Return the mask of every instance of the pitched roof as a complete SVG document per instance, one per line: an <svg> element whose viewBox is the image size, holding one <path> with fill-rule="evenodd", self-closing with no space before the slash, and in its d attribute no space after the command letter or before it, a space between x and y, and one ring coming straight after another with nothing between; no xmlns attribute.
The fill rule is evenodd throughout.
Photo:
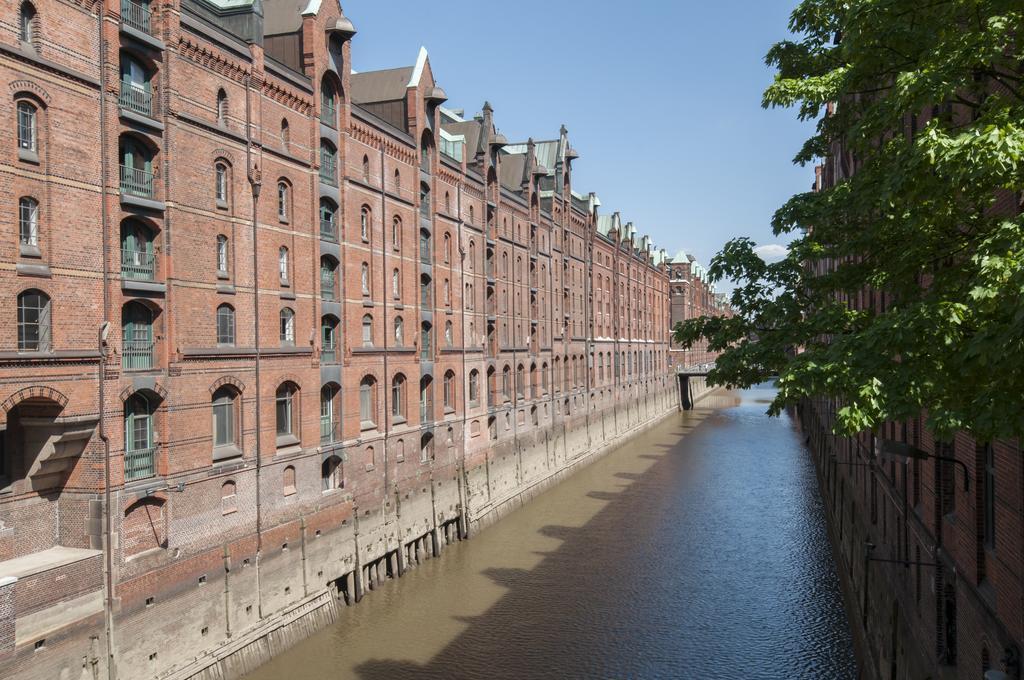
<svg viewBox="0 0 1024 680"><path fill-rule="evenodd" d="M263 0L264 30L264 35L278 35L288 33L293 33L301 29L302 21L302 15L308 4L308 0ZM211 0L219 7L223 9L245 6L252 4L251 0Z"/></svg>
<svg viewBox="0 0 1024 680"><path fill-rule="evenodd" d="M404 67L369 72L353 73L351 77L352 100L357 103L369 103L401 100L405 98L409 81L416 67L408 66Z"/></svg>

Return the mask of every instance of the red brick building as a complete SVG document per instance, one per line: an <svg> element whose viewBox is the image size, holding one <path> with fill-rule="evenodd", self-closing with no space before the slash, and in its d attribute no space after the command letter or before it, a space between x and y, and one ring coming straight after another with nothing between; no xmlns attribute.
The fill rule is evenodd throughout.
<svg viewBox="0 0 1024 680"><path fill-rule="evenodd" d="M966 433L958 433L949 441L939 441L925 426L926 412L907 422L888 422L877 431L848 439L830 434L839 404L835 400L822 398L805 402L798 412L815 456L830 528L865 677L916 680L926 678L1020 678L1024 628L1024 460L1018 441L978 442ZM853 157L837 145L816 172L815 191L834 185L853 174ZM854 310L884 310L891 301L885 292L867 289L845 300ZM879 456L883 445L910 446L918 453L902 462ZM996 209L1011 214L1019 209L1009 194L997 202ZM835 265L830 260L808 263L823 274ZM924 112L916 120L923 127L932 113Z"/></svg>
<svg viewBox="0 0 1024 680"><path fill-rule="evenodd" d="M706 268L691 255L681 250L666 261L669 279L670 305L670 325L674 328L676 324L691 318L703 316L730 315L731 311L724 293L718 293L713 282L709 281ZM697 368L715 361L718 354L708 350L707 340L700 340L687 350L672 342L669 352L669 365L679 369L688 368Z"/></svg>
<svg viewBox="0 0 1024 680"><path fill-rule="evenodd" d="M540 141L511 142L498 133L490 105L470 119L448 108L424 50L409 68L352 74L353 25L330 0L5 1L0 36L0 74L6 83L0 141L7 154L0 167L0 298L5 300L0 340L0 675L13 678L193 676L204 671L233 678L265 658L267 634L286 645L386 579L495 518L578 465L676 408L675 383L668 378L669 286L665 254L616 216L598 215L598 197L573 190L572 169L577 157L565 129Z"/></svg>

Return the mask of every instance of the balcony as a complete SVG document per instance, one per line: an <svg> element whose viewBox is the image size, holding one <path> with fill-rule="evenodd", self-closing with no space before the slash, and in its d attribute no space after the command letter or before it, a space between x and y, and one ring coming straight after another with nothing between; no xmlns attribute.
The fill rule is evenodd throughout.
<svg viewBox="0 0 1024 680"><path fill-rule="evenodd" d="M141 281L150 281L154 280L155 270L155 257L153 253L126 248L122 250L121 275L123 279L127 279Z"/></svg>
<svg viewBox="0 0 1024 680"><path fill-rule="evenodd" d="M320 233L321 239L333 242L338 242L338 235L334 221L321 219L320 224Z"/></svg>
<svg viewBox="0 0 1024 680"><path fill-rule="evenodd" d="M322 444L331 443L339 440L339 422L333 419L332 415L321 415L320 420L320 440Z"/></svg>
<svg viewBox="0 0 1024 680"><path fill-rule="evenodd" d="M337 363L337 355L336 350L334 346L323 346L321 353L321 363Z"/></svg>
<svg viewBox="0 0 1024 680"><path fill-rule="evenodd" d="M125 340L123 344L122 359L122 366L124 370L150 370L153 366L154 350L155 344L151 341L139 341Z"/></svg>
<svg viewBox="0 0 1024 680"><path fill-rule="evenodd" d="M120 191L124 194L149 199L153 199L155 195L154 188L154 173L143 169L120 165Z"/></svg>
<svg viewBox="0 0 1024 680"><path fill-rule="evenodd" d="M153 35L152 23L151 19L152 13L148 5L130 0L121 0L121 19L123 24L149 35Z"/></svg>
<svg viewBox="0 0 1024 680"><path fill-rule="evenodd" d="M154 97L152 92L144 88L136 86L132 83L122 81L120 86L119 105L120 109L131 111L151 118L155 117Z"/></svg>
<svg viewBox="0 0 1024 680"><path fill-rule="evenodd" d="M156 447L150 447L148 448L129 451L125 451L124 460L124 467L125 481L130 481L152 477L156 475L155 462Z"/></svg>

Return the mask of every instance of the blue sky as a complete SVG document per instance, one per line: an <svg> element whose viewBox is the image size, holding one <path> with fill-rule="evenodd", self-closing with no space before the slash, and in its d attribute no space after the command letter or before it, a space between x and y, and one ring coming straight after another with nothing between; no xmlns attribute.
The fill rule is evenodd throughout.
<svg viewBox="0 0 1024 680"><path fill-rule="evenodd" d="M813 168L794 166L790 161L812 130L790 111L761 109L761 94L773 75L762 59L773 43L786 37L788 16L798 0L636 0L630 4L605 0L520 0L516 3L481 0L448 0L438 3L404 0L347 0L342 7L359 31L353 42L353 68L362 71L412 65L421 44L427 48L435 77L449 95L448 108L464 108L468 117L479 110L486 99L494 106L496 126L512 141L553 138L563 122L580 157L574 164L573 189L598 193L604 213L617 211L671 253L684 248L706 264L728 238L746 234L762 245L780 243L770 232L770 215L791 195L811 187Z"/></svg>

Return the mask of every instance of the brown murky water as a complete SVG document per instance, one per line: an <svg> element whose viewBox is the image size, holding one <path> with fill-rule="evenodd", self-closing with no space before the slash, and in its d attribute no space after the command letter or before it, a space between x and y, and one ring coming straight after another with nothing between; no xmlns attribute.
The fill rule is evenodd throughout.
<svg viewBox="0 0 1024 680"><path fill-rule="evenodd" d="M477 535L347 608L336 625L310 638L252 674L247 680L393 680L407 678L675 678L726 679L855 678L855 664L811 463L790 421L763 416L768 388L716 396L702 402L700 410L670 418Z"/></svg>

